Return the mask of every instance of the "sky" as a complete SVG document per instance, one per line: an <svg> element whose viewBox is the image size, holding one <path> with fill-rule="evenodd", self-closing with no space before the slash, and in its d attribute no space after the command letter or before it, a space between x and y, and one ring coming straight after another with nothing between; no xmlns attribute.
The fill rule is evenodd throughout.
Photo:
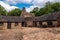
<svg viewBox="0 0 60 40"><path fill-rule="evenodd" d="M0 0L0 5L1 5L8 11L12 10L16 8L23 9L21 8L25 7L28 13L29 12L32 10L36 7L40 8L44 7L45 3L49 1L52 2L60 2L60 0Z"/></svg>

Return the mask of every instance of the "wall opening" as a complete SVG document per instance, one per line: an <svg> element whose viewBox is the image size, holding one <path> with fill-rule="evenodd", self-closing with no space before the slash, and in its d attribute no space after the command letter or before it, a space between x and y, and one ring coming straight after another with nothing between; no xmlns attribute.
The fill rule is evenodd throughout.
<svg viewBox="0 0 60 40"><path fill-rule="evenodd" d="M5 24L2 22L0 22L0 26L3 26Z"/></svg>
<svg viewBox="0 0 60 40"><path fill-rule="evenodd" d="M53 25L54 24L50 21L51 22L47 22L49 27L52 27Z"/></svg>
<svg viewBox="0 0 60 40"><path fill-rule="evenodd" d="M11 29L11 22L8 22L7 24L7 28L10 29Z"/></svg>
<svg viewBox="0 0 60 40"><path fill-rule="evenodd" d="M18 22L15 22L15 26L18 26Z"/></svg>
<svg viewBox="0 0 60 40"><path fill-rule="evenodd" d="M25 25L24 21L23 23L22 21L22 27L26 26Z"/></svg>

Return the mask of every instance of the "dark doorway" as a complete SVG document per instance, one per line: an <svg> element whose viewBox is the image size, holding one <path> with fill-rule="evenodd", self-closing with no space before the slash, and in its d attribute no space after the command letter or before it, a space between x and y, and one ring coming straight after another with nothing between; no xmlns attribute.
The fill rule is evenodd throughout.
<svg viewBox="0 0 60 40"><path fill-rule="evenodd" d="M37 27L37 23L35 21L34 24L35 22L35 27Z"/></svg>
<svg viewBox="0 0 60 40"><path fill-rule="evenodd" d="M48 22L48 26L50 26L50 27L54 24L51 22L52 21Z"/></svg>
<svg viewBox="0 0 60 40"><path fill-rule="evenodd" d="M25 23L23 21L22 23L22 27L25 27Z"/></svg>
<svg viewBox="0 0 60 40"><path fill-rule="evenodd" d="M8 22L7 27L7 29L11 29L11 22Z"/></svg>

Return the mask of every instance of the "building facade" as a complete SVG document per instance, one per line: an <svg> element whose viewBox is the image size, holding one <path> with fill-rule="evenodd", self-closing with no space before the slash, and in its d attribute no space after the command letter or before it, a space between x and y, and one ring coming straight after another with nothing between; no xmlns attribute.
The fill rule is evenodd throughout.
<svg viewBox="0 0 60 40"><path fill-rule="evenodd" d="M3 30L7 29L11 29L24 27L45 27L43 28L48 27L59 27L60 25L60 11L58 12L53 12L55 13L46 14L38 17L34 17L36 16L32 13L30 13L26 12L25 8L23 8L21 15L22 16L0 16L0 29L5 29Z"/></svg>

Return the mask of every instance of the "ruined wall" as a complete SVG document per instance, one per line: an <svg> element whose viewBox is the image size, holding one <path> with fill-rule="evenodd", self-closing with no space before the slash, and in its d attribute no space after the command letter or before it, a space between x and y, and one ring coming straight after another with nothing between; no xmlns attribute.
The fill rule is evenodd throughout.
<svg viewBox="0 0 60 40"><path fill-rule="evenodd" d="M7 28L7 23L2 23L4 24L0 26L0 30L6 30Z"/></svg>
<svg viewBox="0 0 60 40"><path fill-rule="evenodd" d="M54 27L57 27L58 25L58 21L52 21Z"/></svg>
<svg viewBox="0 0 60 40"><path fill-rule="evenodd" d="M38 28L40 26L39 22L36 22Z"/></svg>
<svg viewBox="0 0 60 40"><path fill-rule="evenodd" d="M27 27L31 27L34 26L33 23L33 21L27 21L26 24L27 22Z"/></svg>
<svg viewBox="0 0 60 40"><path fill-rule="evenodd" d="M6 31L7 27L7 23L4 23L4 25L3 29L5 29Z"/></svg>
<svg viewBox="0 0 60 40"><path fill-rule="evenodd" d="M18 23L17 27L16 25L15 27L15 23L11 23L11 27L12 29L17 28L21 28L22 27L22 23Z"/></svg>
<svg viewBox="0 0 60 40"><path fill-rule="evenodd" d="M42 25L48 25L47 22L42 22Z"/></svg>

